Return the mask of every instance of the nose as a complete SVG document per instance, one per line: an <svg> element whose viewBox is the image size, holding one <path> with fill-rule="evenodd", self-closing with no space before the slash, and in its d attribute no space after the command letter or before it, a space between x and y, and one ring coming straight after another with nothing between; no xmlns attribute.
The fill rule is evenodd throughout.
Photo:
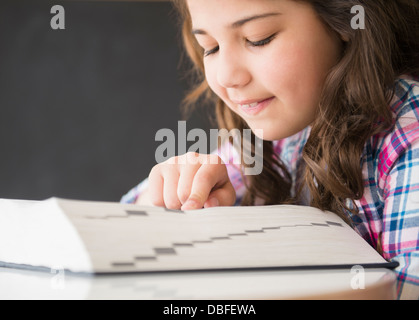
<svg viewBox="0 0 419 320"><path fill-rule="evenodd" d="M221 50L219 52L217 70L217 80L220 85L225 88L237 88L242 87L246 85L250 82L251 78L251 74L244 60L241 56L225 50L223 53Z"/></svg>

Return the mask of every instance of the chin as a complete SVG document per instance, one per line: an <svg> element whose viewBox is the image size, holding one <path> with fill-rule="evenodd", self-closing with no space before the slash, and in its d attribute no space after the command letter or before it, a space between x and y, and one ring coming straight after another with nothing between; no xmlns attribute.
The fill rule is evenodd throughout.
<svg viewBox="0 0 419 320"><path fill-rule="evenodd" d="M267 141L273 141L277 140L282 139L288 136L287 133L282 130L278 130L278 123L274 122L275 123L264 124L263 126L261 125L252 125L254 126L248 124L252 131L255 136L260 139Z"/></svg>
<svg viewBox="0 0 419 320"><path fill-rule="evenodd" d="M252 127L252 131L255 136L259 139L261 139L267 141L272 141L277 140L282 138L278 138L278 134L273 132L268 131L270 130L258 129L253 129Z"/></svg>

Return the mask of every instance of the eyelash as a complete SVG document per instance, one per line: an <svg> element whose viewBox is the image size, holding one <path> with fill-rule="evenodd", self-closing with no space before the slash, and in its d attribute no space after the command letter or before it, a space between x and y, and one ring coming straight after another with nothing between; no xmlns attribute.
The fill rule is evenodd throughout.
<svg viewBox="0 0 419 320"><path fill-rule="evenodd" d="M253 42L248 40L246 40L247 43L254 47L262 47L270 43L277 35L277 33L276 33L262 40ZM219 50L219 46L216 47L210 50L204 52L204 57L206 57L215 53Z"/></svg>

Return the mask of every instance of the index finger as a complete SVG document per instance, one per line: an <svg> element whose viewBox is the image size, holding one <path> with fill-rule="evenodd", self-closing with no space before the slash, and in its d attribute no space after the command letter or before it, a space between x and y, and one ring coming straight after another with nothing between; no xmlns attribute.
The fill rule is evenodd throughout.
<svg viewBox="0 0 419 320"><path fill-rule="evenodd" d="M229 182L226 166L220 161L217 164L213 159L212 161L202 164L200 168L197 171L193 179L190 195L188 199L182 207L181 210L189 210L201 208L203 207L210 194L212 190L222 188L225 184Z"/></svg>

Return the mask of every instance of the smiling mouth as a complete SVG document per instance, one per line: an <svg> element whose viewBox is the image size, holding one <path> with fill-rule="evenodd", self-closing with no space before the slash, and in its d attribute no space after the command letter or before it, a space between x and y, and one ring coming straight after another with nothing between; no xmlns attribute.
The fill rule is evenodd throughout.
<svg viewBox="0 0 419 320"><path fill-rule="evenodd" d="M246 109L253 108L257 107L258 105L263 103L269 100L273 99L273 97L270 97L265 99L259 100L252 100L232 101L234 102L242 108Z"/></svg>
<svg viewBox="0 0 419 320"><path fill-rule="evenodd" d="M246 104L239 104L240 106L241 107L246 109L251 108L257 107L256 106L260 103L258 102L254 102L256 103Z"/></svg>
<svg viewBox="0 0 419 320"><path fill-rule="evenodd" d="M257 114L267 107L274 98L275 97L271 97L269 98L257 101L253 100L242 101L238 101L237 104L242 111L248 115L253 116Z"/></svg>

